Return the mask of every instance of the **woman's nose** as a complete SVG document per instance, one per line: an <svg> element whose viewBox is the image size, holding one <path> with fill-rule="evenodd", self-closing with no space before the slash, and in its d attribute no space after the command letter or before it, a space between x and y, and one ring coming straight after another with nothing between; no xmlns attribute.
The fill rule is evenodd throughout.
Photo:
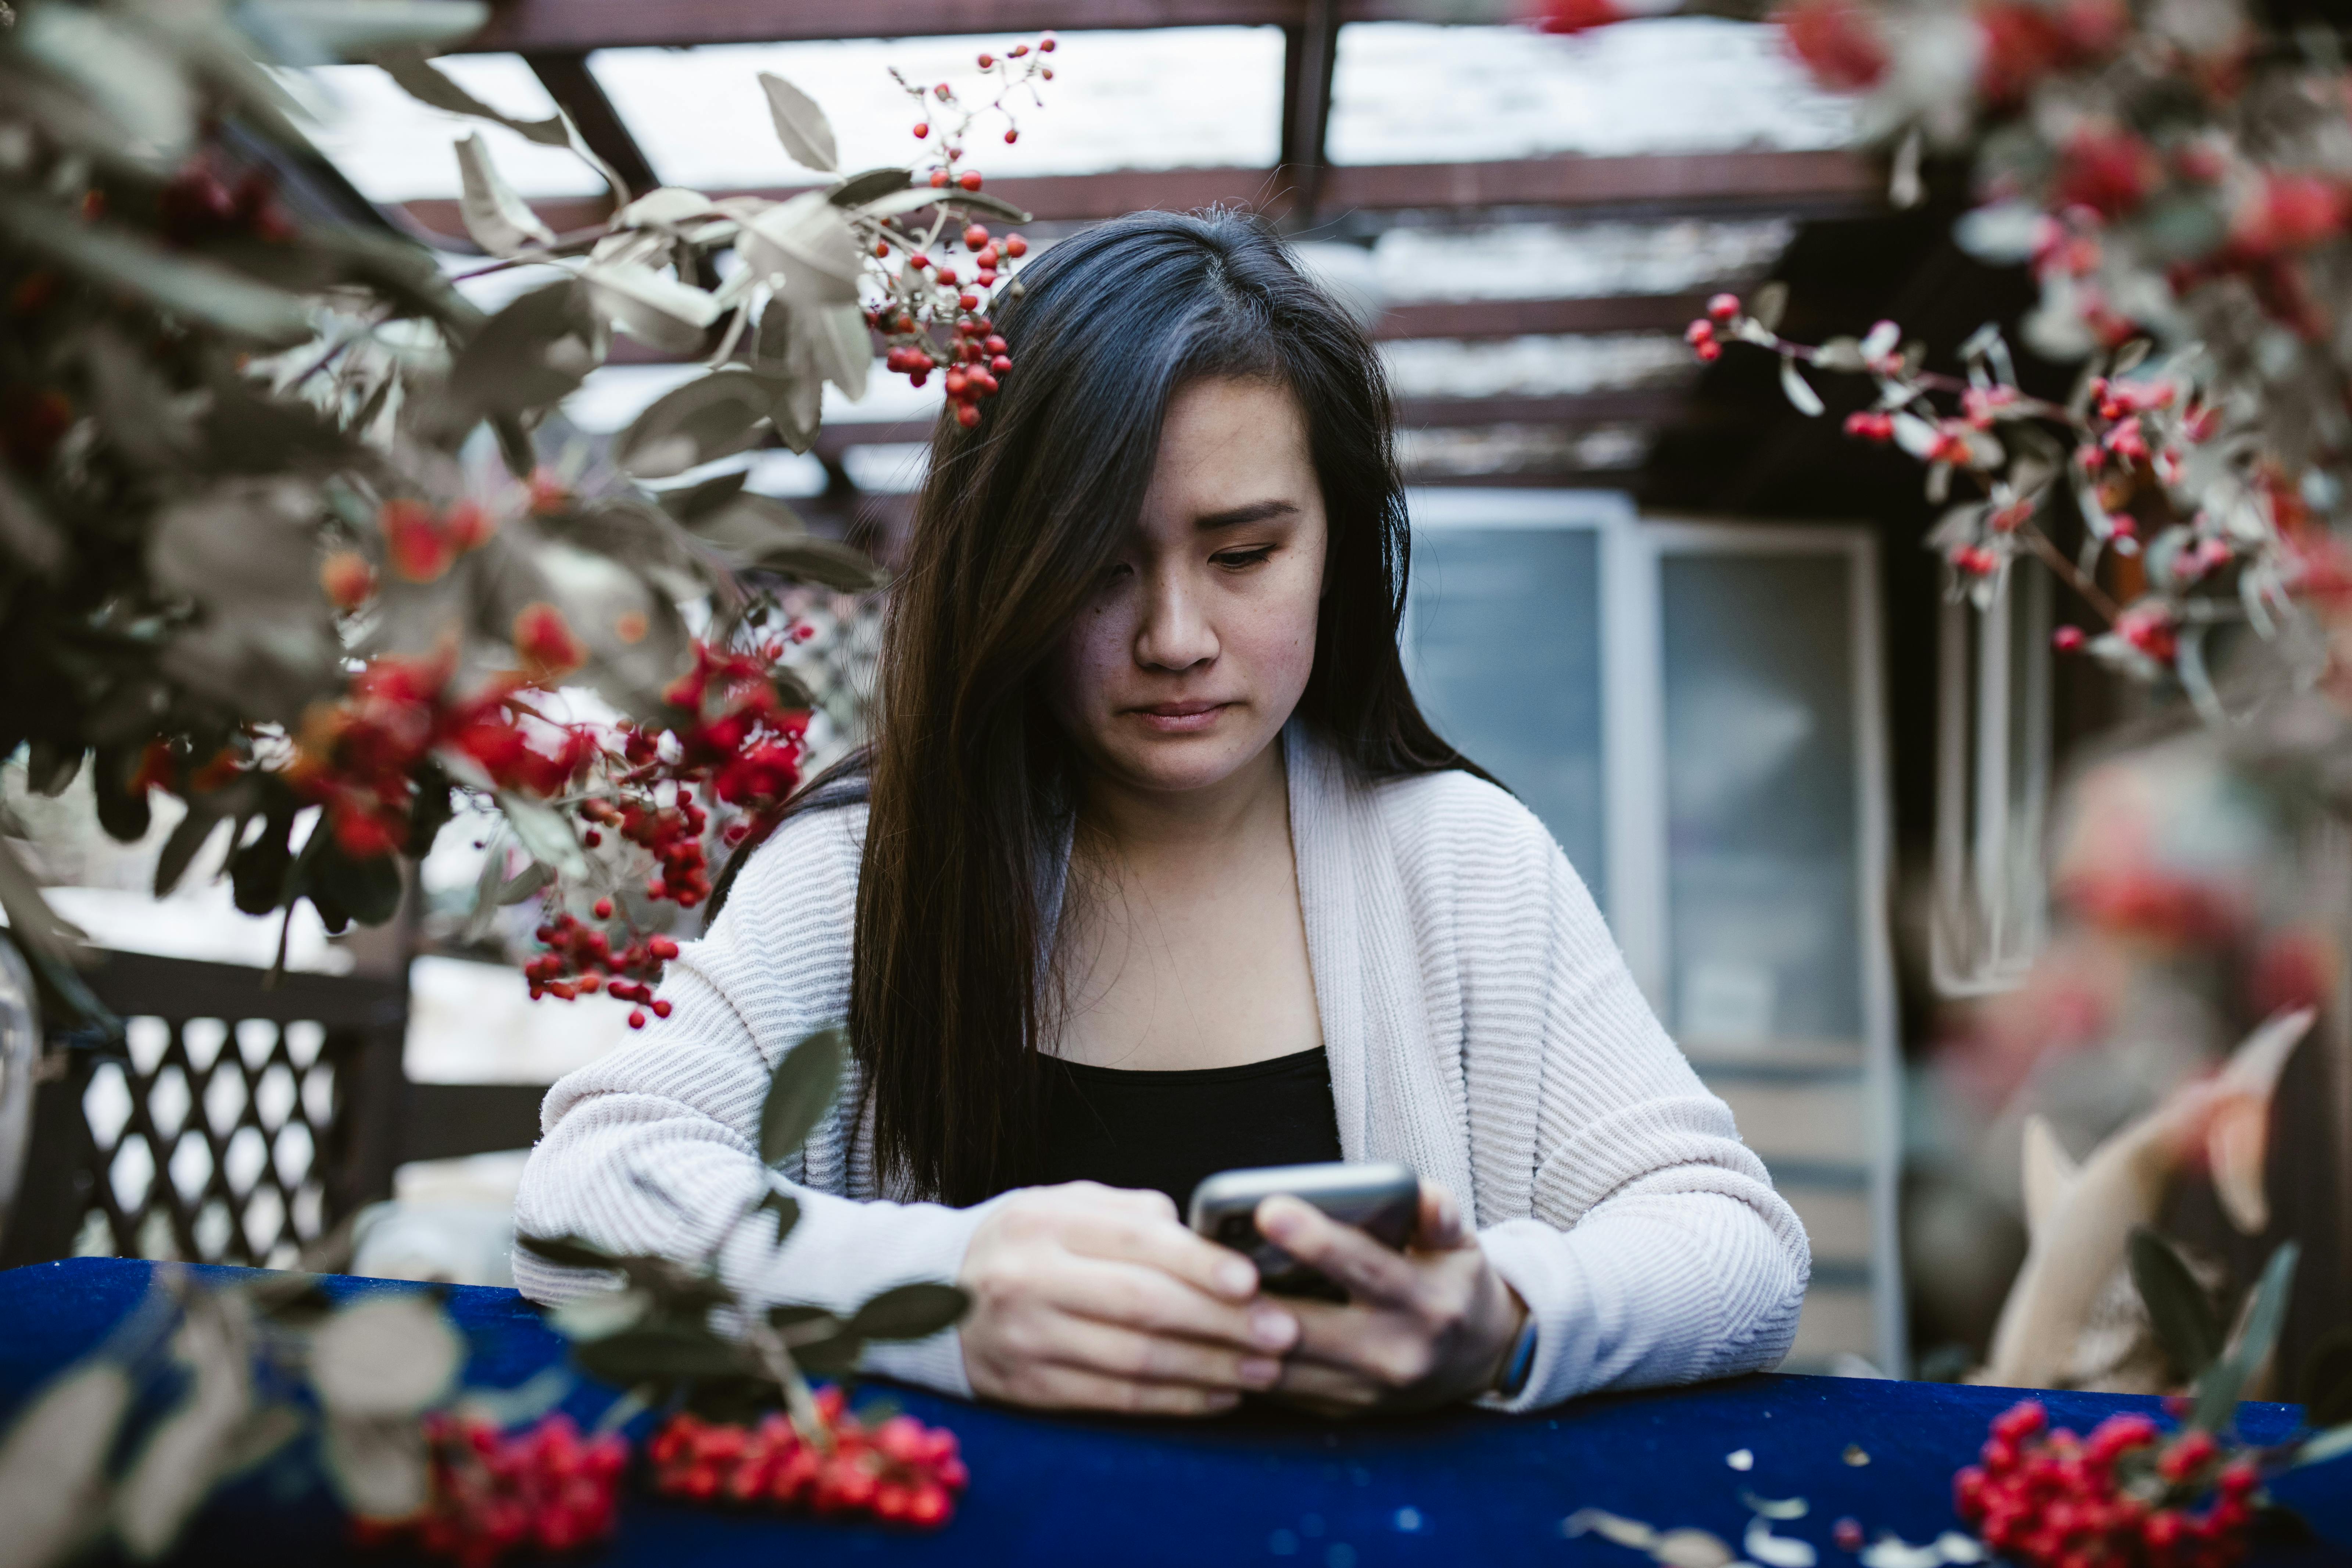
<svg viewBox="0 0 2352 1568"><path fill-rule="evenodd" d="M1135 656L1140 665L1174 671L1186 670L1215 658L1219 642L1200 602L1178 573L1155 573L1150 577L1142 620L1136 638Z"/></svg>

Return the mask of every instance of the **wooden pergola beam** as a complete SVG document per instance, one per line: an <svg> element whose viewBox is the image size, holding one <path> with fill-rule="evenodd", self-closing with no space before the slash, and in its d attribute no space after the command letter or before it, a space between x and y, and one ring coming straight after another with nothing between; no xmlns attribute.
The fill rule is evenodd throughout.
<svg viewBox="0 0 2352 1568"><path fill-rule="evenodd" d="M1844 151L1773 151L1591 157L1570 155L1490 163L1332 166L1322 171L1322 216L1417 210L1488 211L1507 208L1672 216L1764 214L1801 217L1858 213L1877 205L1884 183L1870 161ZM1287 169L1174 169L1003 179L988 188L1045 221L1092 221L1145 209L1181 211L1222 204L1284 213L1292 202L1293 180ZM535 199L532 207L558 233L581 229L603 221L608 207L603 197ZM456 200L439 198L404 204L414 222L462 246L464 232ZM807 186L709 193L783 198Z"/></svg>
<svg viewBox="0 0 2352 1568"><path fill-rule="evenodd" d="M961 35L1015 36L1046 31L1127 30L1201 26L1305 26L1318 0L795 0L786 5L758 0L501 0L488 26L462 47L469 52L567 50L630 47L688 47L704 44ZM1429 20L1413 0L1331 0L1336 21ZM1499 22L1516 19L1513 10L1500 4L1461 13L1468 20Z"/></svg>

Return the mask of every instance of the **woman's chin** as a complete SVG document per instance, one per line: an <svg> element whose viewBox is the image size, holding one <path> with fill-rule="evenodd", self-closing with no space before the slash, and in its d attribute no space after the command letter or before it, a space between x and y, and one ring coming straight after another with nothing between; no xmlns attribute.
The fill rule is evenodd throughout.
<svg viewBox="0 0 2352 1568"><path fill-rule="evenodd" d="M1212 788L1224 783L1254 759L1264 746L1241 733L1228 713L1223 722L1211 728L1172 731L1153 726L1139 726L1119 737L1120 743L1110 750L1112 762L1129 787L1157 793L1180 793Z"/></svg>

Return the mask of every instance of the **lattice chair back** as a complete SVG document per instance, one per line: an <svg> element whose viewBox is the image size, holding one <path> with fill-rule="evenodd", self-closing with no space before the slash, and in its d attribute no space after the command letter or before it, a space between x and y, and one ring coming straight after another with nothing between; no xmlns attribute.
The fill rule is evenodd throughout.
<svg viewBox="0 0 2352 1568"><path fill-rule="evenodd" d="M77 1052L73 1074L88 1142L74 1252L288 1268L310 1242L360 1205L389 1194L405 1101L400 1056L406 1008L404 985L382 979L289 973L267 989L263 972L247 967L114 953L88 975L93 991L126 1023L122 1051Z"/></svg>

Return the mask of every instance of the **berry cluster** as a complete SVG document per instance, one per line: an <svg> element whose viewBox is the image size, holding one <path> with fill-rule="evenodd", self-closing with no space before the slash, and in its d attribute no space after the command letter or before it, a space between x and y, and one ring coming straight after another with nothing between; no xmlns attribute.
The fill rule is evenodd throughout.
<svg viewBox="0 0 2352 1568"><path fill-rule="evenodd" d="M966 218L959 231L951 197L943 199L928 227L909 229L886 221L877 226L873 255L886 264L896 252L903 265L884 274L887 295L866 312L869 325L884 340L886 367L922 387L934 371L944 370L944 388L960 424L968 428L979 424L981 400L994 395L1013 363L1005 340L997 334L987 311L996 294L1017 299L1023 290L1012 266L1029 251L1028 241L1017 233L996 237L984 224ZM1003 115L1007 144L1019 139L1007 101L1020 92L1035 101L1035 83L1054 76L1045 59L1057 46L1050 34L1036 42L976 57L980 70L993 88L963 96L948 81L924 88L892 73L918 108L913 135L928 142L938 132L939 163L929 171L928 184L936 190L978 193L984 183L978 171L961 166L965 138L983 115ZM960 243L970 265L960 265L955 249Z"/></svg>
<svg viewBox="0 0 2352 1568"><path fill-rule="evenodd" d="M756 1426L714 1424L683 1413L671 1419L647 1445L656 1489L667 1495L699 1501L718 1500L800 1508L822 1516L865 1513L885 1522L935 1528L947 1522L969 1477L952 1431L926 1427L910 1415L892 1415L871 1428L844 1410L841 1391L828 1386L814 1394L826 1441L810 1442L782 1415L770 1415Z"/></svg>
<svg viewBox="0 0 2352 1568"><path fill-rule="evenodd" d="M432 582L446 573L457 557L487 542L493 527L484 509L471 501L460 501L438 514L424 500L403 497L386 500L379 510L378 521L389 562L396 573L412 583Z"/></svg>
<svg viewBox="0 0 2352 1568"><path fill-rule="evenodd" d="M501 675L467 697L452 691L453 658L421 659L382 655L359 672L341 701L312 710L297 740L286 780L299 794L323 807L339 847L355 859L381 856L405 847L417 771L437 752L445 752L488 777L496 787L543 798L583 776L601 750L587 729L548 721L521 700L522 677Z"/></svg>
<svg viewBox="0 0 2352 1568"><path fill-rule="evenodd" d="M583 836L592 847L602 842L602 827L609 827L652 856L656 869L644 887L648 899L674 900L681 909L691 909L709 896L709 861L703 840L709 815L695 802L691 791L682 784L677 787L671 804L664 806L654 795L628 795L617 803L599 798L581 803L582 816L593 825Z"/></svg>
<svg viewBox="0 0 2352 1568"><path fill-rule="evenodd" d="M626 1444L617 1433L584 1439L568 1415L553 1415L521 1431L507 1435L480 1418L437 1414L425 1417L425 1431L430 1450L431 1498L420 1515L393 1523L363 1522L359 1530L363 1544L383 1544L406 1537L430 1554L452 1558L465 1568L486 1568L516 1552L566 1552L604 1539L614 1527L616 1483L628 1458Z"/></svg>
<svg viewBox="0 0 2352 1568"><path fill-rule="evenodd" d="M158 218L166 241L184 247L212 240L247 238L280 245L294 238L297 231L276 198L274 179L268 170L257 167L245 172L231 184L207 157L198 156L177 172L158 192Z"/></svg>
<svg viewBox="0 0 2352 1568"><path fill-rule="evenodd" d="M2165 1441L2156 1423L2145 1415L2110 1415L2085 1440L2063 1428L2048 1432L2044 1407L2029 1399L1996 1417L1977 1465L1960 1470L1954 1479L1955 1508L1995 1551L2024 1568L2075 1568L2101 1563L2133 1568L2227 1568L2245 1555L2260 1476L2252 1461L2226 1457L2210 1433L2191 1429ZM2215 1499L2200 1514L2190 1508L2210 1492Z"/></svg>
<svg viewBox="0 0 2352 1568"><path fill-rule="evenodd" d="M652 995L652 984L659 979L663 964L678 955L678 943L664 935L633 937L616 950L604 929L558 910L535 930L535 938L549 949L525 963L524 973L533 1001L551 994L565 1001L601 991L632 1005L631 1026L643 1027L648 1006L655 1016L667 1018L673 1005ZM615 909L611 899L599 899L593 909L598 921L611 920Z"/></svg>

